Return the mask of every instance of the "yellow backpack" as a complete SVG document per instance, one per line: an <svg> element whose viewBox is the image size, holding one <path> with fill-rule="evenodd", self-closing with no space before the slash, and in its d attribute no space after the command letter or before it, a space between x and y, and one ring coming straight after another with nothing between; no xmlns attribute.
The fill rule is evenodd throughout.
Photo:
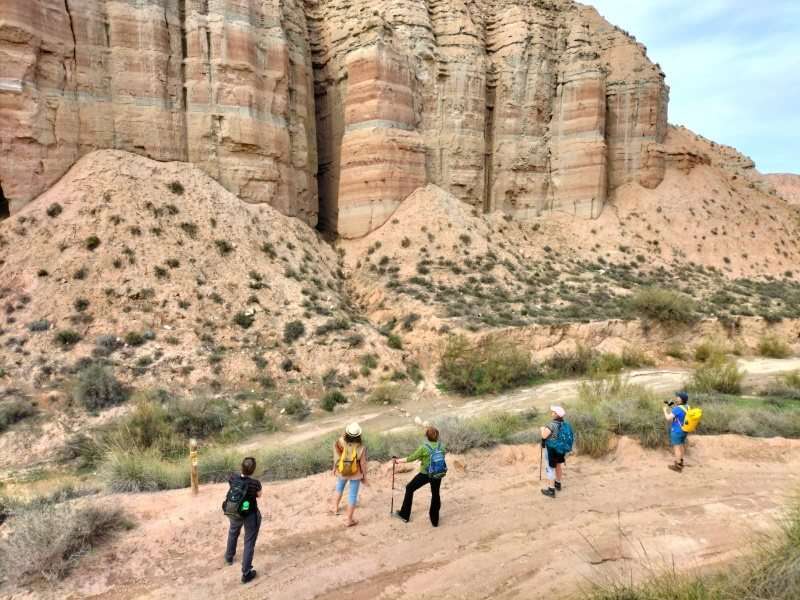
<svg viewBox="0 0 800 600"><path fill-rule="evenodd" d="M703 412L701 408L693 408L686 406L681 406L686 413L682 427L683 431L688 433L696 430L702 418Z"/></svg>
<svg viewBox="0 0 800 600"><path fill-rule="evenodd" d="M359 462L360 456L360 446L355 444L343 443L343 447L337 466L337 471L340 475L347 476L355 475L359 473L360 466Z"/></svg>

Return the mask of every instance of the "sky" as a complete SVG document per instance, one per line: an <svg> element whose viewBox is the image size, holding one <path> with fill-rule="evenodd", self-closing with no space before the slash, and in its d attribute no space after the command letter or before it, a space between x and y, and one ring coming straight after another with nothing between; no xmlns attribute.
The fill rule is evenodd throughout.
<svg viewBox="0 0 800 600"><path fill-rule="evenodd" d="M592 5L610 22L629 32L647 47L649 59L661 65L670 89L669 122L681 125L717 142L733 146L753 159L761 172L800 172L800 0L581 0Z"/></svg>

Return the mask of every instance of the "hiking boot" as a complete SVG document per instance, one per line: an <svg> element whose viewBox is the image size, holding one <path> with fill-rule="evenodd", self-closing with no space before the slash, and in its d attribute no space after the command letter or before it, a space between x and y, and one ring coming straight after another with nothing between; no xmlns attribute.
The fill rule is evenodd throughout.
<svg viewBox="0 0 800 600"><path fill-rule="evenodd" d="M409 521L409 519L403 516L400 511L395 511L393 514L395 517L400 519L406 523L410 522Z"/></svg>
<svg viewBox="0 0 800 600"><path fill-rule="evenodd" d="M561 491L562 489L562 483L559 481L555 481L554 483L556 492L557 491Z"/></svg>
<svg viewBox="0 0 800 600"><path fill-rule="evenodd" d="M225 565L227 566L231 566L234 564L233 559L224 558Z"/></svg>
<svg viewBox="0 0 800 600"><path fill-rule="evenodd" d="M242 575L242 576L241 580L242 584L246 584L253 580L257 575L257 573L255 569L251 569L248 573Z"/></svg>
<svg viewBox="0 0 800 600"><path fill-rule="evenodd" d="M546 489L541 489L541 493L546 496L554 498L556 497L556 492L554 488L544 488Z"/></svg>
<svg viewBox="0 0 800 600"><path fill-rule="evenodd" d="M681 464L675 463L673 464L668 465L669 469L679 473L681 473L683 468Z"/></svg>

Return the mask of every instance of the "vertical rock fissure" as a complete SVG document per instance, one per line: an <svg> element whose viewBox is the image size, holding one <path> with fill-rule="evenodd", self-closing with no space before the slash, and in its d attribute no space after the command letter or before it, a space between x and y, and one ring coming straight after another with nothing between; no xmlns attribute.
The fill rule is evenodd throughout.
<svg viewBox="0 0 800 600"><path fill-rule="evenodd" d="M188 59L188 50L186 20L186 0L179 0L178 5L181 45L180 68L181 103L183 115L183 132L184 146L182 151L187 161L189 160L189 154L188 141L189 137L188 114L188 93L186 77L186 63Z"/></svg>
<svg viewBox="0 0 800 600"><path fill-rule="evenodd" d="M77 67L76 58L77 44L73 21L69 5L68 0L64 0L65 9L68 19L73 42L73 68Z"/></svg>
<svg viewBox="0 0 800 600"><path fill-rule="evenodd" d="M484 173L483 208L484 213L489 213L492 209L492 193L494 150L494 134L495 122L494 113L496 97L497 74L493 64L486 74L485 80L486 92L486 104L484 124L485 128L484 139Z"/></svg>
<svg viewBox="0 0 800 600"><path fill-rule="evenodd" d="M10 217L10 208L9 203L4 194L1 183L0 186L0 221Z"/></svg>

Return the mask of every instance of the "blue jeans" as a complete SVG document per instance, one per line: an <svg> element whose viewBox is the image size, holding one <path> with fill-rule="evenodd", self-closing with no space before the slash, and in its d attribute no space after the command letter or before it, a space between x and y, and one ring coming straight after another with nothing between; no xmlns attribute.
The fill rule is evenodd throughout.
<svg viewBox="0 0 800 600"><path fill-rule="evenodd" d="M347 480L343 478L337 478L336 489L337 494L342 495L346 484L350 482L348 493L348 504L351 506L356 506L361 480L354 479L352 480Z"/></svg>

